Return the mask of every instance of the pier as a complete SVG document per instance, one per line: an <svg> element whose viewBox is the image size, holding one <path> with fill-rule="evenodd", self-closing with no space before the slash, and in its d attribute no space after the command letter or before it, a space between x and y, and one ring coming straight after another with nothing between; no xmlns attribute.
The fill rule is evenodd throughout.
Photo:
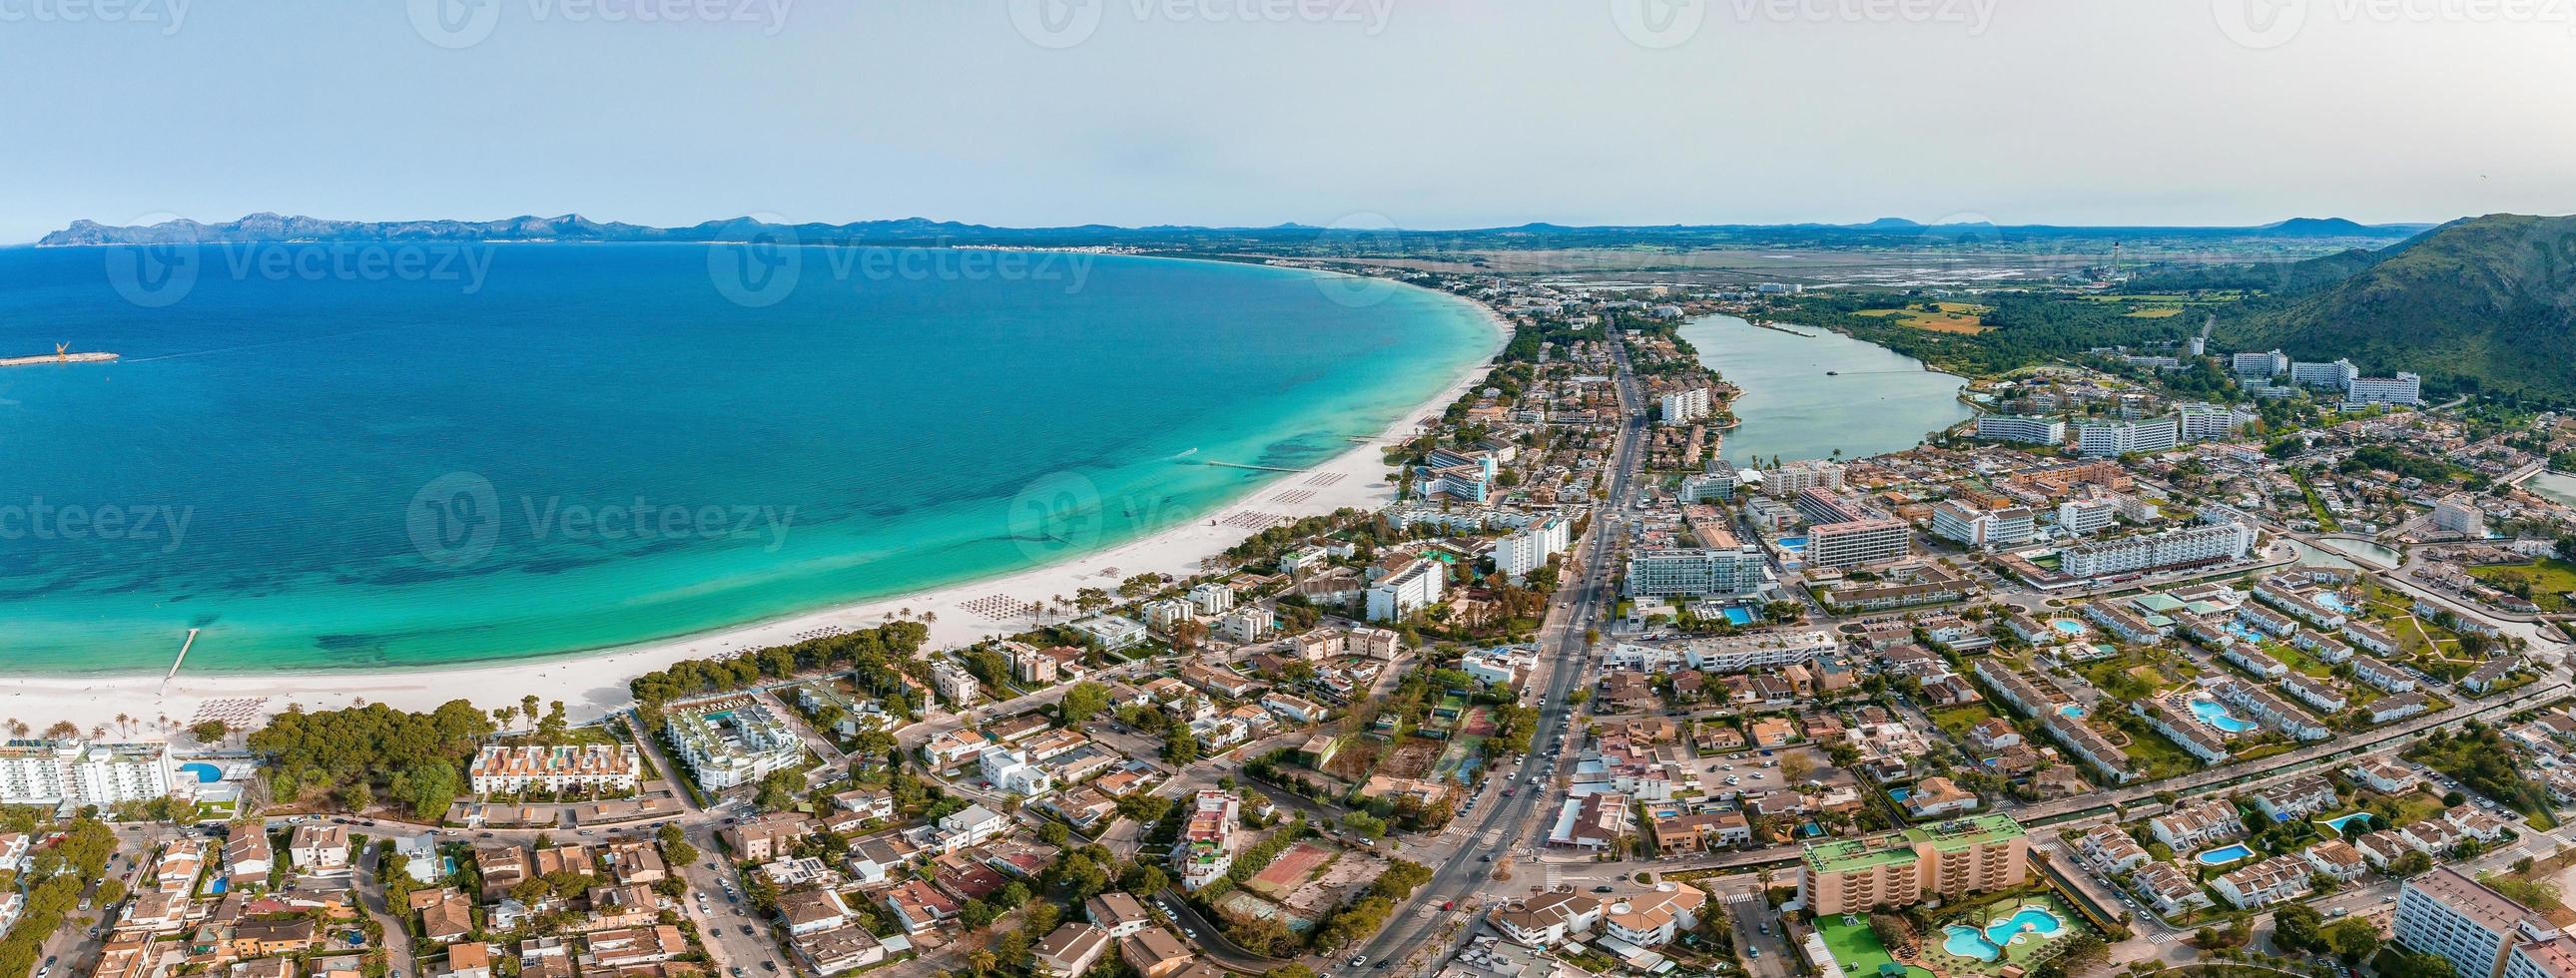
<svg viewBox="0 0 2576 978"><path fill-rule="evenodd" d="M199 628L193 627L188 629L183 645L165 677L165 686L168 681L173 679L184 663L185 658L199 633Z"/></svg>
<svg viewBox="0 0 2576 978"><path fill-rule="evenodd" d="M95 352L73 353L66 350L48 355L43 355L0 358L0 367L11 367L35 365L112 362L120 358L120 354L105 352Z"/></svg>
<svg viewBox="0 0 2576 978"><path fill-rule="evenodd" d="M1306 471L1306 469L1209 460L1202 463L1206 465L1263 471L1286 473L1294 473Z"/></svg>
<svg viewBox="0 0 2576 978"><path fill-rule="evenodd" d="M1771 322L1753 322L1751 325L1764 329L1810 339L1816 338L1814 334L1802 333Z"/></svg>

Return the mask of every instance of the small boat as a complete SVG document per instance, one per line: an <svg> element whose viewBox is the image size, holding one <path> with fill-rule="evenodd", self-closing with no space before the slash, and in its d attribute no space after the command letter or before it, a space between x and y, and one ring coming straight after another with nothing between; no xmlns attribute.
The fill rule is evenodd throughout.
<svg viewBox="0 0 2576 978"><path fill-rule="evenodd" d="M1830 370L1826 372L1826 376L1839 376L1839 371Z"/></svg>

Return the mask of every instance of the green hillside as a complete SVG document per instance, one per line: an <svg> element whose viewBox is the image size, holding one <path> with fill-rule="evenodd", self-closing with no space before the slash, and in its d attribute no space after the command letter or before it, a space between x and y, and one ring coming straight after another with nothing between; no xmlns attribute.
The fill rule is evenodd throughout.
<svg viewBox="0 0 2576 978"><path fill-rule="evenodd" d="M2274 294L2242 304L2219 322L2219 338L2233 347L2256 349L2275 347L2307 359L2348 357L2372 375L2411 369L2439 389L2499 394L2557 403L2576 402L2576 217L2493 215L2454 222L2378 253L2332 255L2275 271Z"/></svg>

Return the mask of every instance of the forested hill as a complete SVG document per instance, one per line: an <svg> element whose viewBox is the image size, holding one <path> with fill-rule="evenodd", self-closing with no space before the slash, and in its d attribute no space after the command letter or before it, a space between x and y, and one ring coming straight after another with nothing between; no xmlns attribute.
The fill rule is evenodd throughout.
<svg viewBox="0 0 2576 978"><path fill-rule="evenodd" d="M2221 317L2218 338L2229 346L2257 349L2277 347L2303 358L2347 357L2374 375L2411 369L2438 387L2568 402L2576 388L2576 216L2492 215L2453 222L2385 251L2363 255L2345 253L2298 263L2283 270L2275 293Z"/></svg>

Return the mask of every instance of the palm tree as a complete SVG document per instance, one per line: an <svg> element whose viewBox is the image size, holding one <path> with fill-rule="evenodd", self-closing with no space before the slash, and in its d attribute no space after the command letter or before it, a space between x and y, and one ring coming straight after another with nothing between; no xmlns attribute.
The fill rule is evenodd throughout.
<svg viewBox="0 0 2576 978"><path fill-rule="evenodd" d="M933 623L937 620L937 616L935 612L924 612L921 616L921 620L926 624Z"/></svg>

